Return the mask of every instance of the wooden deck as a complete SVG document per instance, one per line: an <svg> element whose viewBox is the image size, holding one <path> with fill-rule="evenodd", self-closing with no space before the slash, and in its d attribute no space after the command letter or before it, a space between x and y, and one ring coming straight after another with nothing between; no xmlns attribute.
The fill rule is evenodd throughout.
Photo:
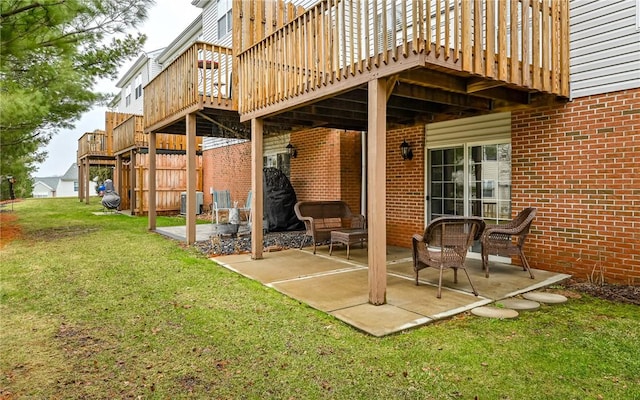
<svg viewBox="0 0 640 400"><path fill-rule="evenodd" d="M116 156L135 149L143 149L149 147L149 135L144 133L144 126L143 116L139 115L131 115L113 129L113 152ZM156 135L156 148L159 153L184 153L186 149L186 140L184 135L162 133ZM196 138L196 145L199 146L202 142L202 138Z"/></svg>
<svg viewBox="0 0 640 400"><path fill-rule="evenodd" d="M233 49L198 41L176 59L145 87L145 131L186 134L186 115L195 114L198 136L250 138L249 120L263 117L264 132L326 127L357 130L367 130L367 83L374 79L387 78L387 124L389 128L546 104L567 98L569 93L569 2L549 0L506 0L502 1L458 0L325 0L306 10L283 1L234 1Z"/></svg>
<svg viewBox="0 0 640 400"><path fill-rule="evenodd" d="M217 129L223 129L224 124L218 122L208 115L210 110L219 110L219 115L230 119L238 125L237 110L237 100L233 95L232 72L233 54L232 49L203 42L196 42L153 79L144 89L144 99L145 133L149 131L185 134L184 117L192 113L198 113L200 125L203 131L210 132Z"/></svg>
<svg viewBox="0 0 640 400"><path fill-rule="evenodd" d="M539 104L568 96L569 61L568 46L568 2L545 0L475 1L435 0L326 0L292 18L280 28L253 44L250 37L239 36L237 41L244 50L238 55L239 83L239 110L242 121L264 117L266 123L304 127L322 126L366 130L366 83L374 79L388 77L388 125L407 125L433 120L439 116L454 115L458 117ZM243 32L259 31L264 14L256 2L237 1L233 4L243 10L236 19ZM552 46L542 44L558 43Z"/></svg>

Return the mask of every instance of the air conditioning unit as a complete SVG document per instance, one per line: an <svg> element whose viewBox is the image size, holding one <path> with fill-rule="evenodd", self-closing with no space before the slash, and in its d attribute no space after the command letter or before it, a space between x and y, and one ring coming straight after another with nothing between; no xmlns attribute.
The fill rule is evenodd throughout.
<svg viewBox="0 0 640 400"><path fill-rule="evenodd" d="M196 192L196 214L201 214L203 206L204 198L203 192ZM186 214L186 201L187 193L185 192L181 192L180 211L181 216Z"/></svg>

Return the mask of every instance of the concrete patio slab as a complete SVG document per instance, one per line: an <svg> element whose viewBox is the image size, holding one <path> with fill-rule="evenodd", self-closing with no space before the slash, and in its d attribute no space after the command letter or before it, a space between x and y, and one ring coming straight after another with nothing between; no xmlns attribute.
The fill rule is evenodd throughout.
<svg viewBox="0 0 640 400"><path fill-rule="evenodd" d="M364 266L352 263L340 263L320 257L316 257L312 258L313 262L310 262L308 253L302 251L290 250L270 253L263 253L263 260L252 260L250 254L244 254L224 256L212 258L212 260L221 263L226 267L252 279L257 280L265 284L271 284L275 282L286 281L290 281L311 276L331 273L332 274L345 270L360 269L366 268Z"/></svg>
<svg viewBox="0 0 640 400"><path fill-rule="evenodd" d="M375 306L368 303L368 270L366 266L366 249L352 249L350 260L346 260L346 252L329 256L328 251L320 247L314 255L309 247L302 250L292 249L271 253L263 253L263 260L252 260L248 254L222 256L211 259L223 266L264 284L284 294L329 314L358 329L375 336L382 336L425 324L490 304L515 293L531 290L565 280L568 276L535 269L536 279L532 280L518 267L496 263L492 263L492 276L486 279L479 260L468 259L467 269L481 296L474 296L463 272L459 272L459 284L453 284L453 271L446 271L443 281L442 295L441 299L436 298L438 270L424 269L420 275L420 285L415 286L410 250L396 248L388 250L387 305Z"/></svg>
<svg viewBox="0 0 640 400"><path fill-rule="evenodd" d="M332 315L346 323L374 336L379 337L432 322L430 318L405 310L389 304L377 306L366 303L343 309L332 312Z"/></svg>
<svg viewBox="0 0 640 400"><path fill-rule="evenodd" d="M375 306L368 303L368 283L367 248L355 245L351 250L350 259L346 261L346 250L334 247L333 256L328 256L328 246L318 246L314 256L311 247L263 253L263 259L253 261L248 253L219 256L211 259L222 266L261 283L310 306L327 313L360 330L375 336L382 336L423 325L480 307L488 305L498 300L545 287L566 279L571 276L534 269L536 279L532 280L520 267L498 263L491 263L491 277L485 278L480 259L467 258L467 269L480 296L474 296L464 272L459 271L457 284L453 284L453 271L445 271L443 277L442 298L437 298L438 271L430 268L420 271L420 285L416 286L410 249L391 247L387 248L387 281L386 304ZM185 227L157 228L158 233L184 240ZM211 233L211 225L197 225L197 240L209 240Z"/></svg>
<svg viewBox="0 0 640 400"><path fill-rule="evenodd" d="M302 301L314 308L327 312L331 312L336 310L368 303L367 270L363 268L347 270L340 270L330 273L299 279L278 282L269 285L282 293Z"/></svg>

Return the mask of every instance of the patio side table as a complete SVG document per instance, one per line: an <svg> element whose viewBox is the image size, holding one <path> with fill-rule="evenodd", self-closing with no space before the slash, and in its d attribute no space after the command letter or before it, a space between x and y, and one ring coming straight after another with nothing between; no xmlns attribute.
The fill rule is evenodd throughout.
<svg viewBox="0 0 640 400"><path fill-rule="evenodd" d="M367 230L363 229L345 229L341 230L331 231L329 255L332 255L333 242L341 243L346 245L347 253L347 259L349 259L350 250L350 246L353 244L359 243L363 246L364 242L366 242L368 238Z"/></svg>

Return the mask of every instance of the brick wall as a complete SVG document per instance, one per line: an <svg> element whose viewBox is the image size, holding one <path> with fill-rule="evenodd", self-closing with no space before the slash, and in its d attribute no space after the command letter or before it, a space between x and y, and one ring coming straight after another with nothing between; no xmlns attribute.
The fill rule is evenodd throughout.
<svg viewBox="0 0 640 400"><path fill-rule="evenodd" d="M248 193L251 188L251 142L244 143L203 151L203 181L204 203L207 206L212 203L212 196L210 193L211 186L215 190L230 190L231 197L232 201L238 201L240 205L244 206Z"/></svg>
<svg viewBox="0 0 640 400"><path fill-rule="evenodd" d="M528 206L538 207L538 213L525 249L532 267L572 274L577 278L586 279L603 271L606 282L640 285L640 89L636 89L580 98L564 105L512 113L512 195L514 214Z"/></svg>
<svg viewBox="0 0 640 400"><path fill-rule="evenodd" d="M348 203L353 213L361 213L362 164L362 156L361 133L352 131L336 131L340 141L340 198Z"/></svg>
<svg viewBox="0 0 640 400"><path fill-rule="evenodd" d="M315 129L306 131L292 133L291 142L298 150L298 159L291 159L291 181L299 200L324 200L341 199L347 202L353 212L359 212L361 197L361 134L358 132L322 129ZM391 131L387 135L387 240L389 245L411 247L411 235L424 231L424 153L423 149L424 137L424 125ZM400 145L404 139L411 144L414 155L413 160L403 160L400 154Z"/></svg>
<svg viewBox="0 0 640 400"><path fill-rule="evenodd" d="M291 160L291 169L290 180L299 200L331 200L342 199L348 203L353 212L359 212L360 208L361 165L360 136L359 132L346 131L322 128L293 132L289 141L298 149L298 157Z"/></svg>
<svg viewBox="0 0 640 400"><path fill-rule="evenodd" d="M398 246L407 248L411 247L411 236L415 233L422 233L424 229L424 165L425 161L424 152L424 143L425 127L423 125L408 128L389 131L387 135L387 153L386 157L387 167L386 187L387 193L387 241L388 245ZM400 146L404 139L410 144L413 154L413 160L402 160Z"/></svg>

